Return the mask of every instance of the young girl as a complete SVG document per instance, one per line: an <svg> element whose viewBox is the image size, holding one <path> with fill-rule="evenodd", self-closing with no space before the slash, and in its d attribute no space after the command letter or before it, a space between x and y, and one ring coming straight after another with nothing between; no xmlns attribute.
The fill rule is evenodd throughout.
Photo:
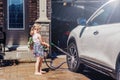
<svg viewBox="0 0 120 80"><path fill-rule="evenodd" d="M33 47L33 54L34 54L36 58L35 69L35 75L43 75L41 74L45 72L43 70L42 72L41 65L42 67L42 62L44 57L44 53L43 46L45 46L49 47L49 44L46 43L42 41L42 38L40 34L40 30L41 26L38 24L34 24L32 28L31 27L30 35L32 36L34 44Z"/></svg>

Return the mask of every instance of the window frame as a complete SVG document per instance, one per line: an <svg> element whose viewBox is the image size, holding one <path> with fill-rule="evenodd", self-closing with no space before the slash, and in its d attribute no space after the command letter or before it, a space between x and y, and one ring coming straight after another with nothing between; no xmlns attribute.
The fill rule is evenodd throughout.
<svg viewBox="0 0 120 80"><path fill-rule="evenodd" d="M10 22L9 19L9 1L11 0L7 0L7 29L10 30L25 30L25 0L21 0L23 1L23 27L21 28L10 28L9 23Z"/></svg>

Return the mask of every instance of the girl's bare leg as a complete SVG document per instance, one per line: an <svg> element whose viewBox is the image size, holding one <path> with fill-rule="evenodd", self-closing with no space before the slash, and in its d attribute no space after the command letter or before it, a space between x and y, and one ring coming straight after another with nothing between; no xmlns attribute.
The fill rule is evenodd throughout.
<svg viewBox="0 0 120 80"><path fill-rule="evenodd" d="M41 58L40 61L39 65L40 63L39 68L40 73L44 73L43 74L47 72L43 71L42 70L42 66L43 58Z"/></svg>
<svg viewBox="0 0 120 80"><path fill-rule="evenodd" d="M39 65L40 61L40 57L38 57L36 58L35 69L35 75L41 75L40 71L39 73L39 69L40 63Z"/></svg>
<svg viewBox="0 0 120 80"><path fill-rule="evenodd" d="M39 66L39 70L41 74L42 72L42 66L43 58L41 58L40 61Z"/></svg>

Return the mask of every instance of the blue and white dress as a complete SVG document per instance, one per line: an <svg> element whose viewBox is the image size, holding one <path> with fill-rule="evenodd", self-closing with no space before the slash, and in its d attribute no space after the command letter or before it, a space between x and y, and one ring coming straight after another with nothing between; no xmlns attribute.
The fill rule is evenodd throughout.
<svg viewBox="0 0 120 80"><path fill-rule="evenodd" d="M33 47L33 52L36 58L37 57L42 57L43 59L44 55L44 51L43 47L40 42L38 38L39 36L39 34L37 33L32 36L34 44Z"/></svg>

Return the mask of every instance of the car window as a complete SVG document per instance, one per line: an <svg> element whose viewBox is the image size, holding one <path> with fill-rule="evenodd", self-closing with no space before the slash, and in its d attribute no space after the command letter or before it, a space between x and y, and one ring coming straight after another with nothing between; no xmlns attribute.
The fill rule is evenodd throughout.
<svg viewBox="0 0 120 80"><path fill-rule="evenodd" d="M115 7L115 5L111 3L112 4L108 4L98 11L92 19L88 22L88 26L93 26L106 24L107 21L110 15L112 14Z"/></svg>
<svg viewBox="0 0 120 80"><path fill-rule="evenodd" d="M120 5L118 5L115 10L111 16L110 21L109 19L109 24L114 23L120 23Z"/></svg>

